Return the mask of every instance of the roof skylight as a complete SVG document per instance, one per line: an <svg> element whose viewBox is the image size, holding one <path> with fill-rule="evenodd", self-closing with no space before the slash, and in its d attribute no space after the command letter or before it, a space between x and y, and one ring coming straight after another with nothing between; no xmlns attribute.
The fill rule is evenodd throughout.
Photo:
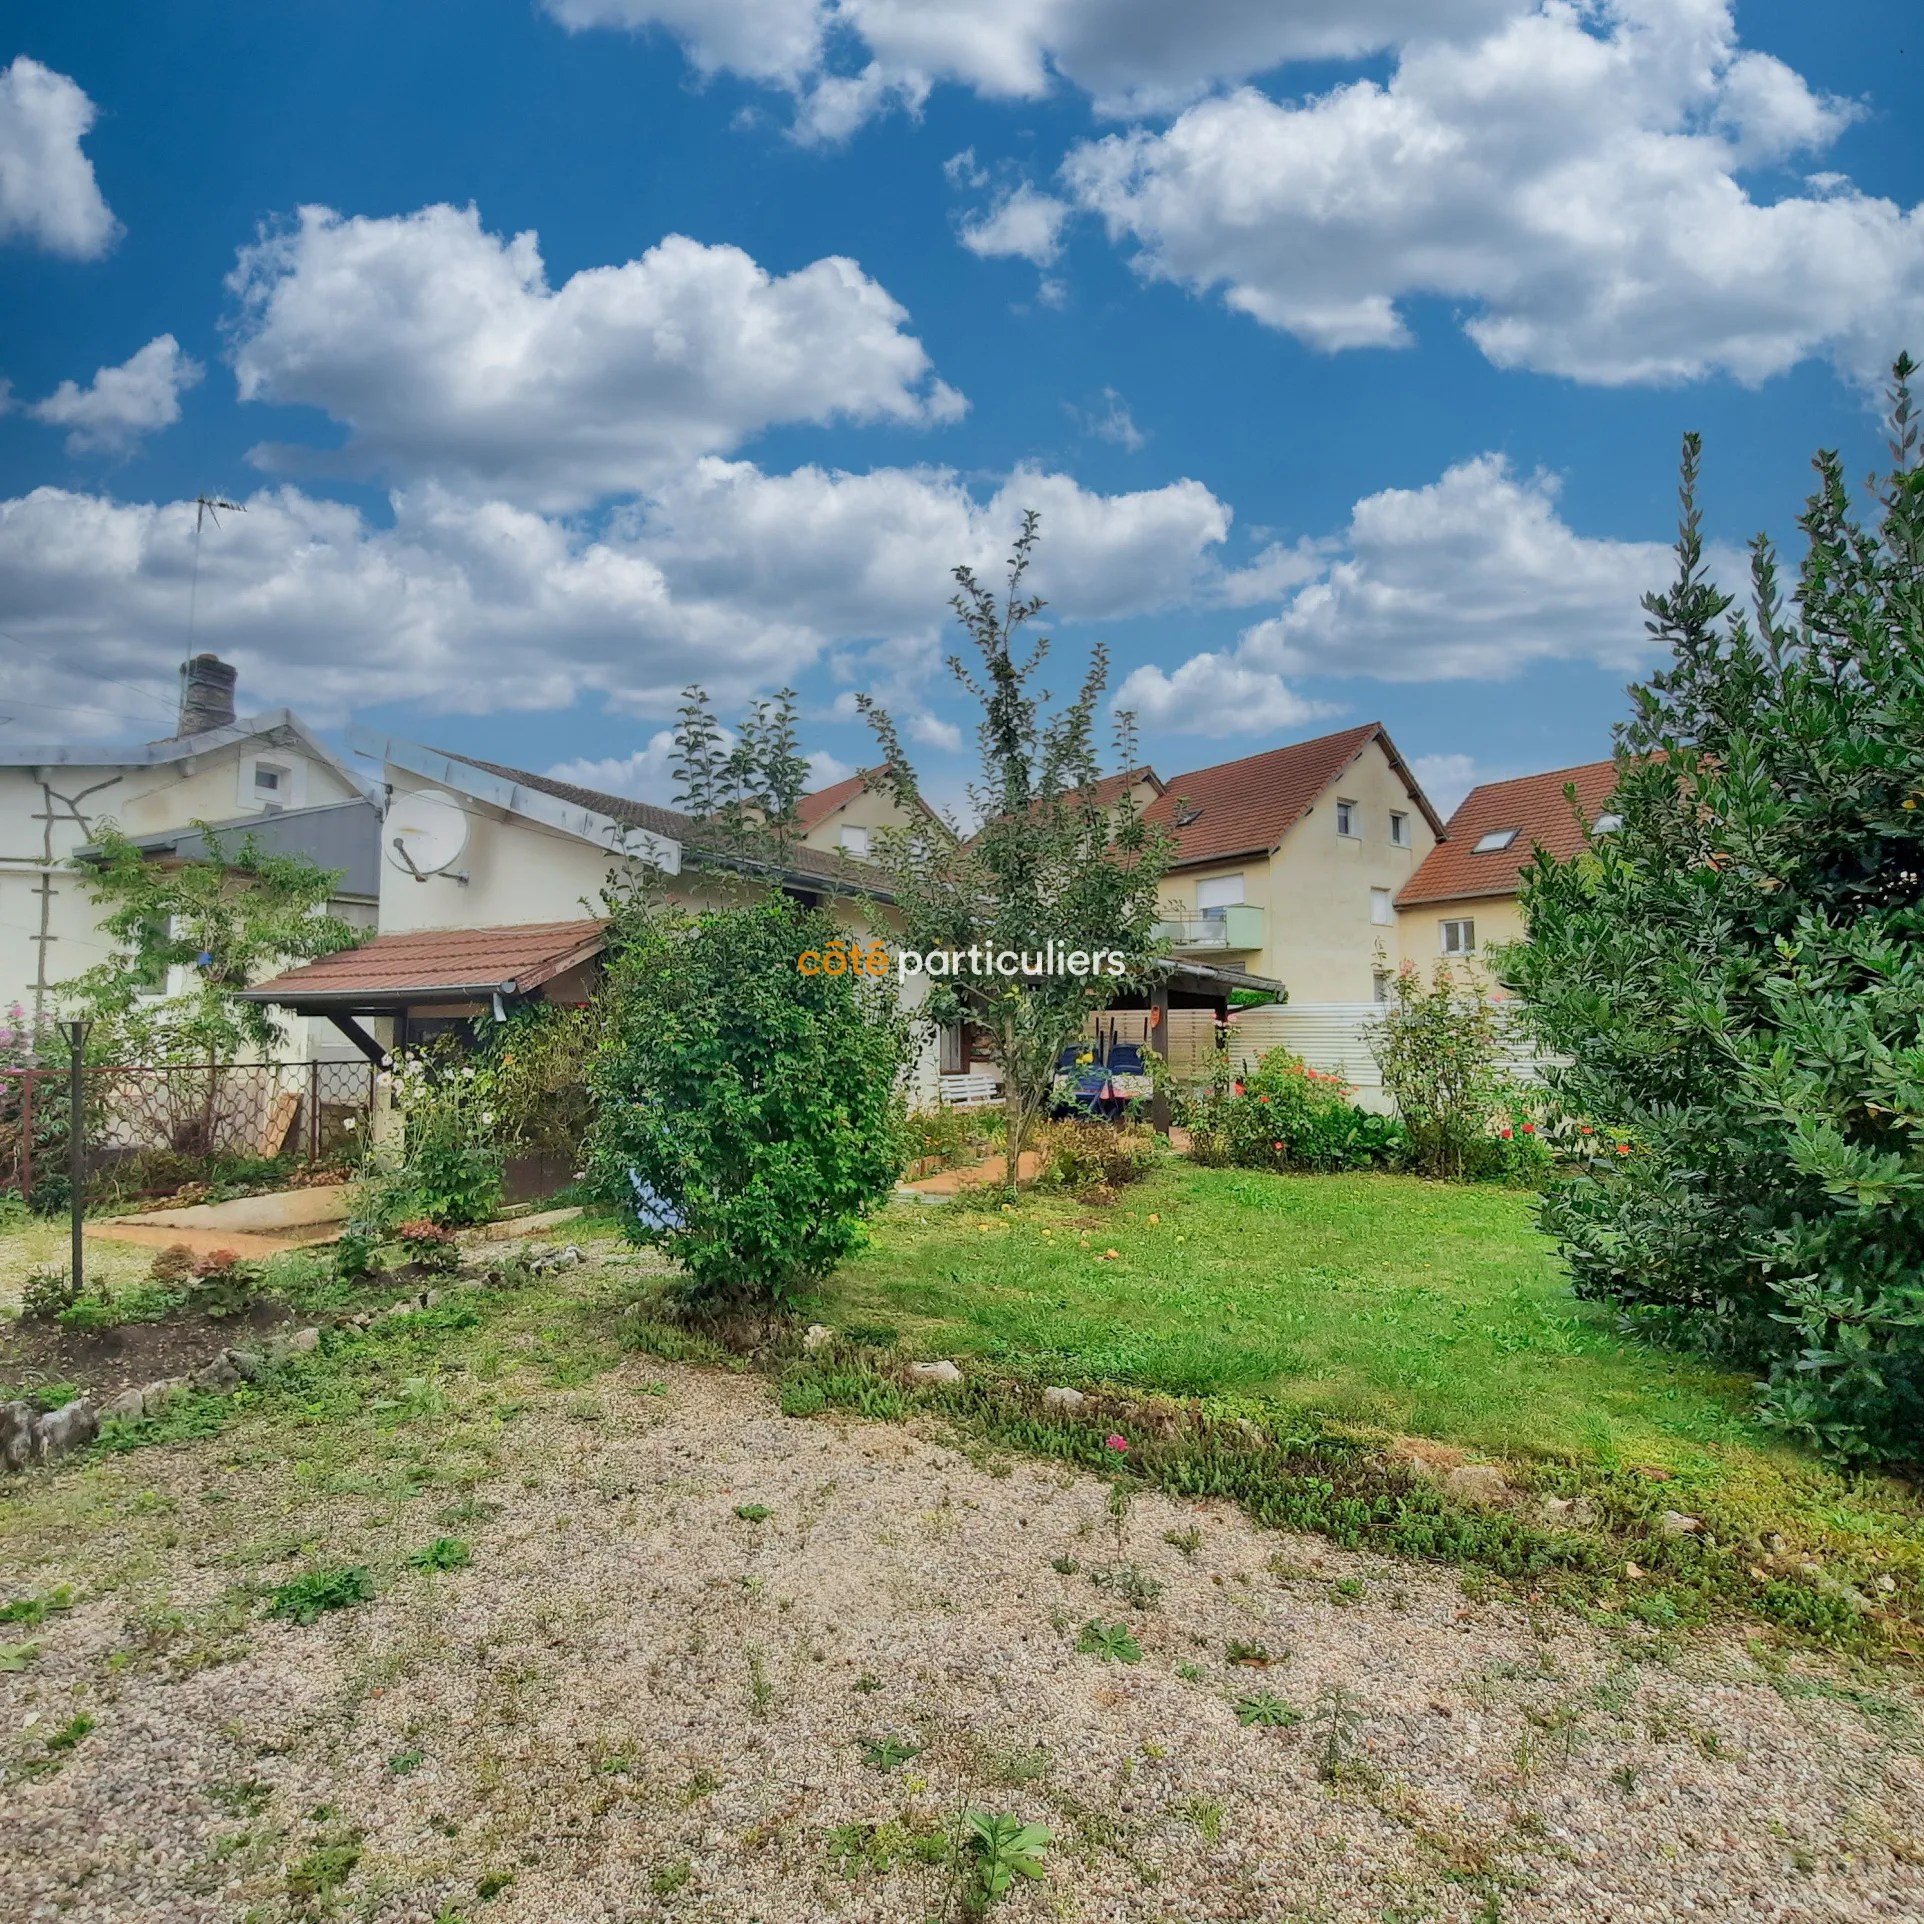
<svg viewBox="0 0 1924 1924"><path fill-rule="evenodd" d="M1510 847L1519 832L1516 827L1486 832L1473 845L1472 853L1481 854L1501 851Z"/></svg>

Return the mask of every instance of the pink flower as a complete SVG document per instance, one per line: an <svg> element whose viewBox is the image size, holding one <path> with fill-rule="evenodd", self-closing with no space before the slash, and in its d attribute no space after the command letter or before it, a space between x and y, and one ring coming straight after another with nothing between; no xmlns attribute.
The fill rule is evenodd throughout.
<svg viewBox="0 0 1924 1924"><path fill-rule="evenodd" d="M1120 1434L1112 1433L1105 1438L1105 1447L1119 1453L1125 1453L1129 1447L1128 1442Z"/></svg>

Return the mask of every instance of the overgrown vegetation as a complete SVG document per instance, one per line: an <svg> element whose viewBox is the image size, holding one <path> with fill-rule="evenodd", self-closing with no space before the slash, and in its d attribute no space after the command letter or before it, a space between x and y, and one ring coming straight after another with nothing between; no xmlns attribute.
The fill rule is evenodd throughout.
<svg viewBox="0 0 1924 1924"><path fill-rule="evenodd" d="M1919 1459L1924 1428L1924 584L1924 486L1907 357L1895 366L1890 470L1879 484L1872 518L1859 518L1836 453L1818 454L1797 585L1786 608L1770 542L1754 542L1748 614L1706 576L1697 495L1698 439L1685 440L1677 580L1645 604L1671 664L1634 691L1635 715L1618 730L1617 824L1568 865L1537 858L1523 889L1530 936L1504 962L1544 1048L1563 1060L1550 1079L1566 1110L1619 1131L1624 1153L1594 1156L1554 1188L1543 1213L1584 1295L1636 1307L1674 1333L1769 1372L1765 1419L1839 1457Z"/></svg>

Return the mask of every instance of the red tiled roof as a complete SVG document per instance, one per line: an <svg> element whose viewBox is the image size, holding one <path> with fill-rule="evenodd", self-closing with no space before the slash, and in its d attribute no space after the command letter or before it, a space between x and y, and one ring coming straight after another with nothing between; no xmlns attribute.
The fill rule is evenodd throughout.
<svg viewBox="0 0 1924 1924"><path fill-rule="evenodd" d="M823 789L801 796L796 805L798 822L804 833L812 829L836 809L853 799L864 790L864 777L858 773Z"/></svg>
<svg viewBox="0 0 1924 1924"><path fill-rule="evenodd" d="M1518 893L1522 871L1539 845L1558 861L1571 860L1584 846L1584 838L1563 791L1573 783L1585 817L1595 820L1616 786L1616 764L1607 760L1479 786L1470 793L1448 821L1448 840L1437 844L1398 894L1399 905L1411 905ZM1478 855L1474 846L1482 836L1508 829L1519 831L1506 848Z"/></svg>
<svg viewBox="0 0 1924 1924"><path fill-rule="evenodd" d="M1442 825L1379 723L1369 724L1184 774L1167 781L1160 796L1144 811L1144 819L1171 834L1177 844L1171 867L1183 867L1242 854L1273 851L1316 800L1374 739L1379 739L1414 800L1440 834ZM1179 814L1194 817L1179 827Z"/></svg>
<svg viewBox="0 0 1924 1924"><path fill-rule="evenodd" d="M243 999L297 1008L309 1000L340 1007L360 1001L365 1007L402 1001L413 995L426 1000L458 991L524 993L599 953L604 946L606 925L596 919L497 927L383 933L358 948L340 951L282 974L245 992Z"/></svg>

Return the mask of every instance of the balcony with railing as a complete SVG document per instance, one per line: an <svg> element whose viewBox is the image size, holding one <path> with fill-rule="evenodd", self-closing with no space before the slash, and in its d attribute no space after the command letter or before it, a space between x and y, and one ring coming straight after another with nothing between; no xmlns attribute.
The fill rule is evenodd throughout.
<svg viewBox="0 0 1924 1924"><path fill-rule="evenodd" d="M1264 910L1256 905L1240 904L1204 910L1197 914L1172 917L1157 922L1154 932L1158 939L1167 941L1176 953L1260 951L1264 946Z"/></svg>

